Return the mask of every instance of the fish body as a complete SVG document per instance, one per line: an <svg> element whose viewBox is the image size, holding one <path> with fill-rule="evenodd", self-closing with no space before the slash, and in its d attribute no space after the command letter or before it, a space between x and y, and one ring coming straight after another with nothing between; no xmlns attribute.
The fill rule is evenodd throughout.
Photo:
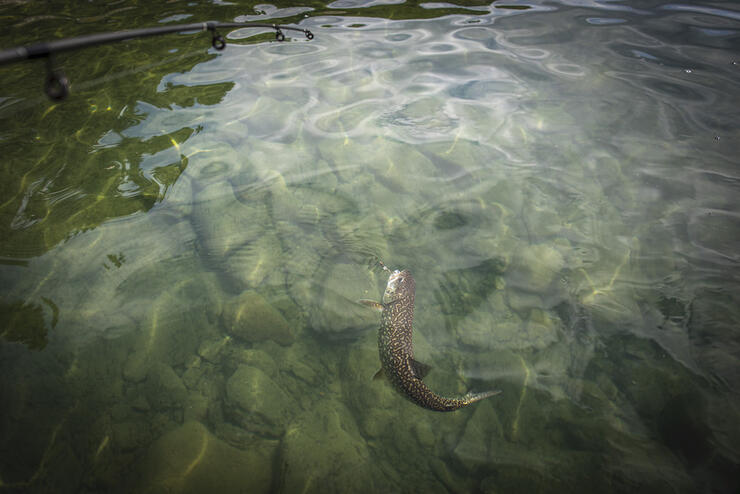
<svg viewBox="0 0 740 494"><path fill-rule="evenodd" d="M409 270L395 270L390 276L383 296L382 303L373 305L382 310L382 321L378 336L379 355L382 367L378 374L383 374L400 393L421 407L436 411L453 411L499 393L499 391L491 391L480 393L470 393L460 398L448 398L440 396L431 391L422 380L431 368L415 360L413 354L412 338L415 292L415 282Z"/></svg>

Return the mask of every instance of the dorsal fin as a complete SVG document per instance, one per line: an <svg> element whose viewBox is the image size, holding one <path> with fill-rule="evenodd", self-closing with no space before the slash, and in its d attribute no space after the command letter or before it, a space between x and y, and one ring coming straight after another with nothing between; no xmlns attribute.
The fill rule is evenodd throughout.
<svg viewBox="0 0 740 494"><path fill-rule="evenodd" d="M428 365L415 360L413 358L409 361L412 371L417 378L421 380L431 371L432 367Z"/></svg>

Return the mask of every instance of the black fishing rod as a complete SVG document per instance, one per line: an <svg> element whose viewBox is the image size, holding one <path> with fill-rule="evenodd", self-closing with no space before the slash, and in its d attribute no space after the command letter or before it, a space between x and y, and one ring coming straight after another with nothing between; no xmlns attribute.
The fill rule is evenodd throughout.
<svg viewBox="0 0 740 494"><path fill-rule="evenodd" d="M57 53L126 40L174 33L186 31L210 31L212 35L212 46L218 50L223 50L226 46L226 40L218 33L217 28L265 28L274 29L276 40L281 42L285 40L284 30L303 32L307 39L311 40L314 36L310 30L274 24L258 23L222 23L210 21L201 23L184 24L153 28L148 28L102 33L16 47L0 51L0 65L7 64L29 59L46 58L48 75L45 84L46 93L53 100L64 100L69 92L69 81L62 71L53 67L53 55Z"/></svg>

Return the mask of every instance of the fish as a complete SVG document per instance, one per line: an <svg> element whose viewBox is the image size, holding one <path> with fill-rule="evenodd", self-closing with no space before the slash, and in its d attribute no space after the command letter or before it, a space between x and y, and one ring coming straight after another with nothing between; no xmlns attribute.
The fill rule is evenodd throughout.
<svg viewBox="0 0 740 494"><path fill-rule="evenodd" d="M381 324L378 334L378 345L381 368L375 375L376 379L385 377L398 392L417 405L430 410L444 412L453 411L489 397L499 394L500 390L495 390L477 393L470 392L460 398L448 398L436 394L422 381L432 367L414 359L412 340L415 294L415 281L409 269L391 271L384 264L379 263L390 275L381 302L363 299L360 303L381 311Z"/></svg>

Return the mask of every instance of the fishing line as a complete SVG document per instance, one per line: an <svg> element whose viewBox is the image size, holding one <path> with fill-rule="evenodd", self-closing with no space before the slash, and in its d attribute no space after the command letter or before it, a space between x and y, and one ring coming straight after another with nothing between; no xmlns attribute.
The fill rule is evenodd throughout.
<svg viewBox="0 0 740 494"><path fill-rule="evenodd" d="M69 93L70 84L68 79L62 70L54 66L54 54L76 50L88 47L139 38L191 31L199 32L206 31L211 31L211 43L214 49L221 51L226 47L226 42L223 36L218 32L218 28L266 28L274 30L276 40L281 42L286 39L283 31L295 31L304 33L308 40L312 40L314 36L311 30L275 24L253 23L223 23L208 21L209 22L175 25L162 27L110 32L63 39L49 42L44 42L16 47L0 51L0 65L12 63L30 59L46 58L47 74L45 85L45 90L50 99L59 101L65 99Z"/></svg>

